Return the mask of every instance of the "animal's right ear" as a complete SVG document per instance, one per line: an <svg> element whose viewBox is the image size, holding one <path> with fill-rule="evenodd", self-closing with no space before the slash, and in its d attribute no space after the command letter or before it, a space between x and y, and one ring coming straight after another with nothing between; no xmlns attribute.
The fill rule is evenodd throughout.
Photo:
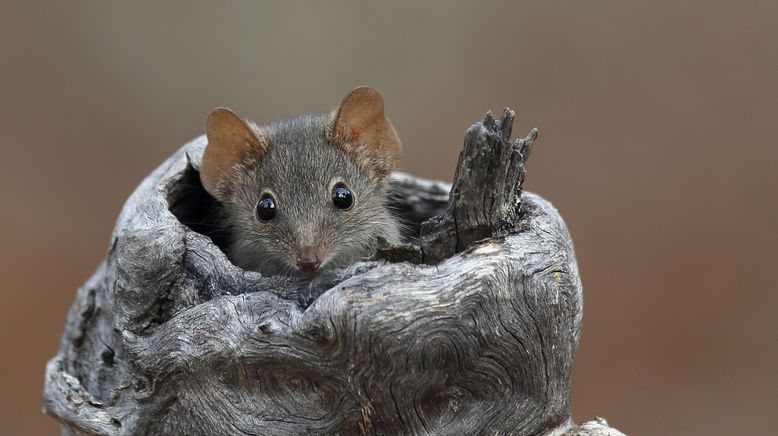
<svg viewBox="0 0 778 436"><path fill-rule="evenodd" d="M226 108L217 108L210 113L206 121L205 126L208 142L202 160L200 172L201 181L204 187L212 196L221 201L229 197L238 182L237 177L239 171L259 160L265 149L263 141L248 124L232 111Z"/></svg>

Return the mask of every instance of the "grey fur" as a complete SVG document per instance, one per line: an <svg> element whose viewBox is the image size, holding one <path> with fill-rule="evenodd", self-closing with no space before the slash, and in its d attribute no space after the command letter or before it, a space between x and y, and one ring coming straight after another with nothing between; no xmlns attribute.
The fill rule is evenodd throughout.
<svg viewBox="0 0 778 436"><path fill-rule="evenodd" d="M385 177L373 168L346 152L329 144L326 136L327 118L326 114L304 115L257 129L267 148L258 163L250 168L228 200L224 202L226 217L232 233L228 254L233 262L244 269L258 271L266 275L304 275L295 267L294 258L305 247L322 248L326 253L319 271L341 267L370 256L375 252L380 237L392 244L400 243L400 231L397 222L387 207L387 185ZM350 211L339 210L332 203L330 195L333 183L343 181L355 196L355 204ZM270 223L261 223L256 217L256 206L263 192L270 192L276 198L277 216Z"/></svg>

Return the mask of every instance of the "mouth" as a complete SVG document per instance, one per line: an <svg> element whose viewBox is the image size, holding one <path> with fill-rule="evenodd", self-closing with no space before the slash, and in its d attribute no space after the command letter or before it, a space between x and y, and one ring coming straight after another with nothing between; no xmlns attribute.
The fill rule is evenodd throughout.
<svg viewBox="0 0 778 436"><path fill-rule="evenodd" d="M297 266L298 270L304 273L313 273L317 271L322 263L318 259L304 260L298 259Z"/></svg>
<svg viewBox="0 0 778 436"><path fill-rule="evenodd" d="M328 256L320 249L307 248L299 251L295 256L291 256L292 263L297 270L298 271L306 275L311 275L321 271L323 266L328 262Z"/></svg>

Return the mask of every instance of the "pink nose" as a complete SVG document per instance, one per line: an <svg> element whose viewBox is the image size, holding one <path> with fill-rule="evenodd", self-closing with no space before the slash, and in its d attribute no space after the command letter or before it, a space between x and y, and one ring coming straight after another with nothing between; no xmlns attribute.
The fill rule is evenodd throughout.
<svg viewBox="0 0 778 436"><path fill-rule="evenodd" d="M298 257L297 262L298 269L303 272L313 272L317 270L321 264L320 260L317 256L313 255L306 255L304 256Z"/></svg>

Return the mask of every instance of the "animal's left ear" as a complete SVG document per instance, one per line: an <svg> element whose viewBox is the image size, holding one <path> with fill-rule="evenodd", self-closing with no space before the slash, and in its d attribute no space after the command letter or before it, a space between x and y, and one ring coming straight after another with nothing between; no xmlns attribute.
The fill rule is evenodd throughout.
<svg viewBox="0 0 778 436"><path fill-rule="evenodd" d="M383 99L377 91L367 86L362 86L351 91L343 100L333 115L329 132L329 139L332 144L361 159L366 159L370 165L382 174L387 175L397 167L401 154L401 144L399 138L390 121L384 114Z"/></svg>

